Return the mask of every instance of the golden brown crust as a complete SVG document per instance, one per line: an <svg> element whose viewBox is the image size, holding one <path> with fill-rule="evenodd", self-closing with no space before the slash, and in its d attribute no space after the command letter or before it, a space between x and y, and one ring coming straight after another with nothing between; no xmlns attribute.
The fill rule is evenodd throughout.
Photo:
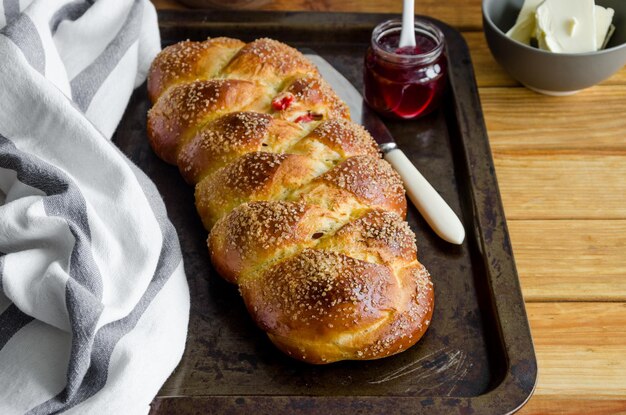
<svg viewBox="0 0 626 415"><path fill-rule="evenodd" d="M148 114L148 135L155 152L167 162L176 163L185 179L196 186L196 207L205 227L211 231L207 242L214 266L224 280L237 284L252 317L278 347L296 359L319 364L348 359L375 359L402 351L417 342L430 323L433 306L433 291L429 274L417 259L415 237L405 221L406 199L400 178L380 156L376 143L363 128L349 121L349 110L320 76L316 68L295 49L274 40L262 39L246 44L235 39L217 38L201 42L186 42L166 48L153 62L148 82L150 98L157 101Z"/></svg>
<svg viewBox="0 0 626 415"><path fill-rule="evenodd" d="M356 202L362 206L374 207L394 212L404 218L407 210L404 188L399 176L387 162L377 157L363 155L351 157L306 186L302 187L297 194L305 203L311 203L325 206L330 209L340 209L349 202ZM351 207L357 206L353 203L349 203Z"/></svg>
<svg viewBox="0 0 626 415"><path fill-rule="evenodd" d="M169 88L174 85L201 79L209 79L216 75L245 44L240 40L222 37L217 38L210 38L203 42L185 41L174 44L163 49L152 62L147 82L148 93L152 104Z"/></svg>
<svg viewBox="0 0 626 415"><path fill-rule="evenodd" d="M188 141L180 147L177 162L182 174L189 183L194 184L200 181L203 177L211 174L249 152L254 152L263 150L277 152L289 147L290 142L302 135L302 130L298 125L274 118L270 115L257 112L243 111L230 113L215 119L204 126Z"/></svg>
<svg viewBox="0 0 626 415"><path fill-rule="evenodd" d="M272 119L269 115L256 112L233 112L217 119L207 124L191 138L188 142L181 146L178 156L177 163L181 169L181 173L189 183L196 183L205 175L215 171L236 159L243 154L260 149L269 129Z"/></svg>
<svg viewBox="0 0 626 415"><path fill-rule="evenodd" d="M249 43L240 50L224 70L229 78L253 80L277 88L288 78L294 77L300 74L317 74L317 69L299 52L286 44L267 38L262 38Z"/></svg>
<svg viewBox="0 0 626 415"><path fill-rule="evenodd" d="M415 236L406 222L395 213L378 209L374 209L359 218L348 223L336 232L333 238L329 238L324 241L323 247L352 255L361 260L388 264L395 267L399 267L417 260L417 249L415 243Z"/></svg>
<svg viewBox="0 0 626 415"><path fill-rule="evenodd" d="M318 74L308 74L295 78L284 90L283 94L293 98L292 103L286 108L280 111L275 115L281 118L294 122L298 122L306 124L315 121L339 118L344 119L350 119L350 114L347 106Z"/></svg>
<svg viewBox="0 0 626 415"><path fill-rule="evenodd" d="M332 343L337 338L346 335L347 330L361 332L366 328L386 318L394 307L394 299L399 288L389 268L381 265L360 261L348 256L330 251L311 249L306 250L281 262L257 277L244 280L240 285L245 300L255 319L263 329L276 336L309 338L314 337L320 342Z"/></svg>
<svg viewBox="0 0 626 415"><path fill-rule="evenodd" d="M281 154L262 152L253 152L247 154L199 182L196 187L196 207L206 229L210 230L215 222L242 203L258 200L280 200L285 199L292 189L300 187L314 177L317 170L315 161L308 157L294 154Z"/></svg>
<svg viewBox="0 0 626 415"><path fill-rule="evenodd" d="M330 149L338 153L343 160L358 155L369 155L373 157L381 157L378 148L374 140L368 132L361 126L346 119L334 118L320 123L313 131L301 140L293 147L293 151L300 152L300 149L309 146L311 141L321 142Z"/></svg>
<svg viewBox="0 0 626 415"><path fill-rule="evenodd" d="M169 89L148 112L147 131L150 142L157 155L169 163L176 164L179 148L181 144L213 117L235 110L242 110L254 109L263 105L257 99L266 92L258 85L248 81L219 79L196 81L182 84Z"/></svg>
<svg viewBox="0 0 626 415"><path fill-rule="evenodd" d="M367 156L356 156L348 159L322 176L320 180L326 181L350 192L365 204L375 206L398 213L402 217L406 217L406 201L403 184L399 176L388 163L381 159Z"/></svg>
<svg viewBox="0 0 626 415"><path fill-rule="evenodd" d="M315 219L322 214L316 206L299 203L259 201L243 204L226 217L217 222L209 236L209 247L214 265L222 277L231 282L237 282L243 270L253 268L255 264L259 264L277 256L295 246L304 246L308 240L312 245L315 241L314 235L319 222Z"/></svg>
<svg viewBox="0 0 626 415"><path fill-rule="evenodd" d="M262 329L266 330L275 344L293 357L313 363L327 363L347 359L367 360L388 356L404 350L414 344L428 327L432 314L433 294L429 276L421 264L395 271L388 266L359 260L336 252L316 249L306 249L300 253L273 266L257 277L244 280L239 286L249 311Z"/></svg>
<svg viewBox="0 0 626 415"><path fill-rule="evenodd" d="M414 265L401 270L398 275L403 284L402 292L406 294L399 303L403 305L380 333L380 337L373 343L364 347L362 351L363 358L372 359L379 358L402 352L416 343L423 335L429 326L431 321L434 308L434 296L433 285L429 273L421 263Z"/></svg>

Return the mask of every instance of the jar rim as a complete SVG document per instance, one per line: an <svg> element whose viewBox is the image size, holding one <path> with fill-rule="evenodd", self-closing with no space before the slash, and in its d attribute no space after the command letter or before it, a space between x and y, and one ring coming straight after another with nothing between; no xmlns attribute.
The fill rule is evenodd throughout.
<svg viewBox="0 0 626 415"><path fill-rule="evenodd" d="M427 52L409 55L396 53L388 51L382 48L379 42L384 36L401 30L402 24L401 19L394 19L388 20L377 25L372 32L371 41L371 45L375 52L385 60L400 64L430 63L439 57L443 51L445 44L445 40L443 32L437 26L426 20L415 16L414 27L415 32L426 36L435 42L435 47Z"/></svg>

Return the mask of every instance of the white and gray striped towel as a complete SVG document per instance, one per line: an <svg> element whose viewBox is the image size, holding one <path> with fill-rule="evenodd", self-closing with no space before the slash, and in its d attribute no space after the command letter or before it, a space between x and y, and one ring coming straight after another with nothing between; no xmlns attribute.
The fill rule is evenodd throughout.
<svg viewBox="0 0 626 415"><path fill-rule="evenodd" d="M164 205L152 182L109 142L134 89L144 81L151 60L160 49L155 9L148 0L0 0L0 414L95 413L131 414L148 412L148 405L181 358L185 343L189 308L189 295L177 236L166 215Z"/></svg>

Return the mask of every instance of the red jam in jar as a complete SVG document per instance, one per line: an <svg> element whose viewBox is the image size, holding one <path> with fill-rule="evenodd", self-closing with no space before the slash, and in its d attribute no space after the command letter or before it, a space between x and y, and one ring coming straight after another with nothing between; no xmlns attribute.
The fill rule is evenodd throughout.
<svg viewBox="0 0 626 415"><path fill-rule="evenodd" d="M411 119L427 114L438 106L446 84L447 63L444 51L445 47L444 36L440 29L427 21L416 18L415 23L416 46L399 48L399 43L401 28L401 20L392 20L382 23L375 28L372 34L371 45L365 56L364 83L364 97L368 104L375 110L382 115L394 118Z"/></svg>

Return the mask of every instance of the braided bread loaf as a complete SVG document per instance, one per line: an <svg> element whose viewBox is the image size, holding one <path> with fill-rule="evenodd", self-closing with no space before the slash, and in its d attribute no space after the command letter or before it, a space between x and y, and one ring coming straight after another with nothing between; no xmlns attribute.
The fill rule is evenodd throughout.
<svg viewBox="0 0 626 415"><path fill-rule="evenodd" d="M235 39L215 38L200 42L185 41L164 49L154 60L148 78L148 94L154 105L148 113L148 136L153 150L166 162L177 165L185 179L196 188L196 207L209 234L208 245L214 266L223 278L238 285L249 312L275 345L295 358L317 364L343 360L375 359L403 351L418 341L429 325L433 307L433 290L429 274L417 260L415 238L406 221L406 200L400 178L381 157L371 136L362 127L350 122L348 109L323 80L315 67L296 50L272 39L261 39L247 44Z"/></svg>

